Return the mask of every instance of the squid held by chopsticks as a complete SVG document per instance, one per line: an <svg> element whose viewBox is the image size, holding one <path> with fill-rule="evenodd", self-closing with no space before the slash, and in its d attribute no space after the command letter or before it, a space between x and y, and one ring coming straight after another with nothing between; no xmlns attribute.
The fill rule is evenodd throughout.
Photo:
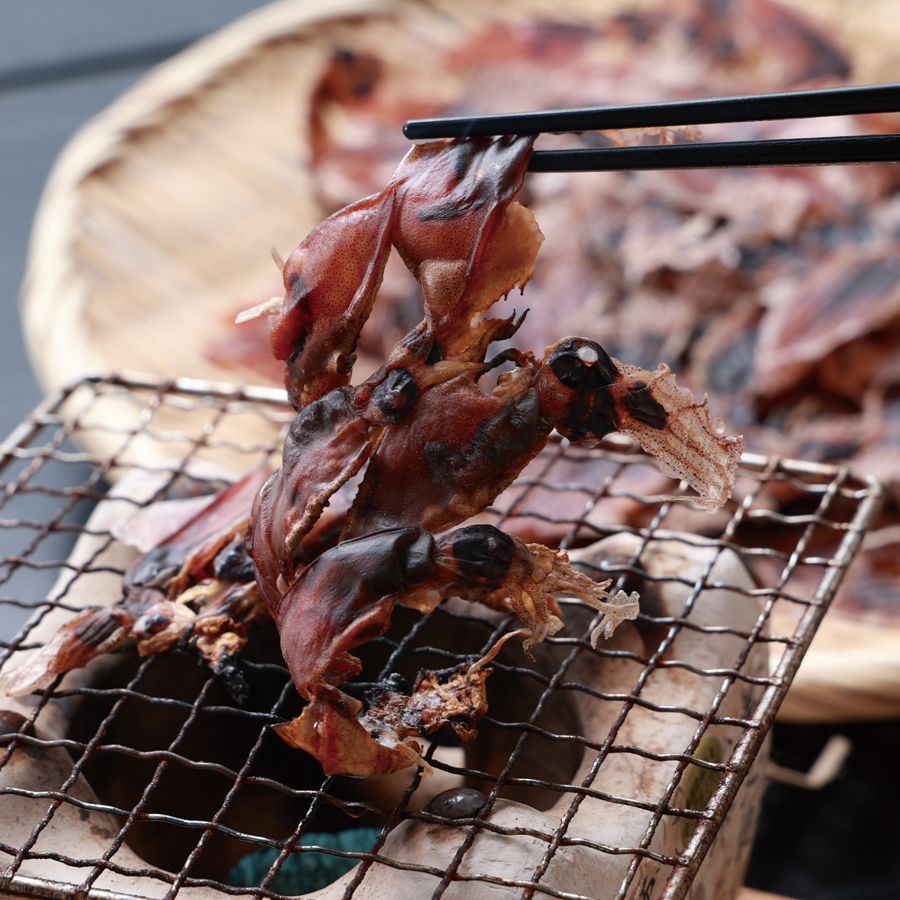
<svg viewBox="0 0 900 900"><path fill-rule="evenodd" d="M265 610L275 621L291 677L307 704L299 718L275 728L285 740L312 753L330 774L381 775L420 762L421 738L448 724L467 740L487 708L486 679L507 634L473 662L442 672L422 672L408 694L391 679L361 702L340 688L362 668L350 651L386 631L396 604L429 613L445 598L458 597L519 616L526 650L563 626L556 594L575 596L602 614L591 641L638 614L637 600L573 570L565 553L528 543L488 525L457 526L485 509L541 450L554 430L578 445L593 446L611 431L627 431L670 472L689 482L706 508L721 506L730 494L741 450L741 439L721 435L706 407L678 388L665 365L652 372L619 363L592 340L567 336L541 355L509 349L489 358L490 344L513 337L525 317L490 318L487 313L499 298L529 282L542 237L532 214L516 201L531 152L530 139L503 138L424 144L410 151L384 190L331 216L302 242L285 264L285 297L272 321L273 355L285 362L288 393L298 413L286 436L281 467L264 481L258 472L228 490L130 569L122 603L76 616L42 651L4 678L7 691L25 692L115 646L135 642L142 653L164 651L192 634L200 653L216 668L240 649L251 622ZM356 343L374 305L387 256L393 246L419 282L424 298L423 320L398 343L379 370L357 386L350 386ZM222 553L239 559L246 552L254 564L227 580L215 566ZM487 388L484 377L504 364L513 366ZM355 478L362 478L352 500L347 497ZM250 496L256 496L244 536Z"/></svg>
<svg viewBox="0 0 900 900"><path fill-rule="evenodd" d="M604 613L599 631L609 636L620 620L637 615L637 598L615 595L571 568L565 553L523 543L487 525L445 532L485 509L541 450L554 429L575 443L591 446L612 431L628 431L671 472L689 481L709 508L726 502L741 454L741 439L723 436L709 418L707 407L677 387L666 366L652 373L617 362L593 341L564 337L541 356L510 350L488 360L490 344L513 336L523 317L489 318L486 313L501 296L530 279L542 238L532 215L514 200L524 177L532 143L526 139L503 138L425 144L411 150L384 191L334 214L307 237L285 264L285 298L272 326L273 352L287 363L286 385L298 414L286 437L282 467L266 482L255 501L249 543L262 593L279 628L282 650L300 695L309 701L301 716L277 729L284 739L315 754L327 773L380 774L417 762L421 736L449 723L467 737L485 708L485 660L450 673L424 673L409 696L391 689L367 706L338 687L361 670L350 650L385 631L396 603L428 612L446 597L457 596L516 613L525 625L526 648L562 627L555 593L573 594ZM423 287L424 318L392 351L383 366L359 386L349 386L355 346L372 306L391 245ZM303 543L334 493L365 471L336 547L309 563ZM482 377L505 362L513 364L488 391ZM422 718L439 695L441 714Z"/></svg>

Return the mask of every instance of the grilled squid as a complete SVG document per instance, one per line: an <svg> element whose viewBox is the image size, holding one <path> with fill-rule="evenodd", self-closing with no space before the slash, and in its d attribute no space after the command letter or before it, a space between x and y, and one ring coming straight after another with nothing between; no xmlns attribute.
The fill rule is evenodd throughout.
<svg viewBox="0 0 900 900"><path fill-rule="evenodd" d="M486 663L461 672L422 675L412 692L385 691L377 709L338 688L361 670L350 650L384 632L397 603L426 613L447 597L457 596L518 614L527 648L562 627L554 595L567 592L603 612L600 631L608 636L620 620L637 615L637 598L606 594L606 588L571 569L566 556L482 525L447 532L484 510L543 448L554 430L574 443L592 447L613 430L631 433L661 464L694 487L703 506L720 507L730 493L741 449L741 439L723 436L709 418L707 406L678 388L666 367L650 372L618 362L594 341L569 336L555 343L540 357L512 349L490 356L491 343L513 337L524 317L489 317L493 303L530 279L542 237L531 213L515 201L532 151L529 138L427 143L411 150L383 191L334 214L305 239L285 264L285 297L272 322L272 352L286 363L286 385L298 413L286 436L282 465L263 486L254 504L248 543L263 597L279 629L282 650L297 689L309 705L297 719L278 728L283 738L315 755L328 773L381 774L417 762L420 736L449 723L468 735L485 709ZM350 384L356 343L374 305L384 265L392 246L419 282L423 297L423 320L393 348L382 367L356 387ZM336 546L311 561L307 543L332 496L360 478ZM413 710L447 708L427 721ZM507 365L491 387L489 375Z"/></svg>

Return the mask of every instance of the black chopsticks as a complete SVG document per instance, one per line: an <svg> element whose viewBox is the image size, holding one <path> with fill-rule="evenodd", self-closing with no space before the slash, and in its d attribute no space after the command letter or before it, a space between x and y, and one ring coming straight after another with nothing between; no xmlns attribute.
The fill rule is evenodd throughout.
<svg viewBox="0 0 900 900"><path fill-rule="evenodd" d="M884 135L705 143L557 151L538 151L533 154L528 169L532 172L570 172L768 166L838 164L900 161L900 134Z"/></svg>
<svg viewBox="0 0 900 900"><path fill-rule="evenodd" d="M881 84L864 86L646 104L469 117L407 121L403 129L405 136L412 140L437 138L574 132L832 116L900 111L900 84ZM862 135L858 136L706 143L687 143L650 146L534 152L528 170L536 172L568 172L622 169L651 169L786 165L838 164L900 161L900 134Z"/></svg>
<svg viewBox="0 0 900 900"><path fill-rule="evenodd" d="M411 120L404 125L403 134L411 140L457 137L493 136L507 134L523 135L735 122L818 117L900 111L900 84L877 84L840 88L630 105L454 118Z"/></svg>

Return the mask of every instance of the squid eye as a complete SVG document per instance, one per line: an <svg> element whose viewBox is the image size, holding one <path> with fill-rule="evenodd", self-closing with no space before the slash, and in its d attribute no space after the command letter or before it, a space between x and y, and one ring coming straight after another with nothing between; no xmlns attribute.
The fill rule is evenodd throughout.
<svg viewBox="0 0 900 900"><path fill-rule="evenodd" d="M453 555L461 571L468 576L491 580L501 580L506 576L515 554L515 544L509 536L492 525L472 525L453 533Z"/></svg>
<svg viewBox="0 0 900 900"><path fill-rule="evenodd" d="M574 338L565 341L554 350L547 361L556 378L565 386L575 390L591 390L608 386L614 382L618 373L610 357L598 343L584 339Z"/></svg>

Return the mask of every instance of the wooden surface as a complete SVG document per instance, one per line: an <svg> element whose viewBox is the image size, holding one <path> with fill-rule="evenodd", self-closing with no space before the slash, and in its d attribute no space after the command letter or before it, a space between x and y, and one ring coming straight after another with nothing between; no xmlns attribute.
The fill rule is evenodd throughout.
<svg viewBox="0 0 900 900"><path fill-rule="evenodd" d="M779 712L780 721L796 723L873 721L900 718L900 634L897 629L856 622L836 614L828 614L823 621Z"/></svg>

